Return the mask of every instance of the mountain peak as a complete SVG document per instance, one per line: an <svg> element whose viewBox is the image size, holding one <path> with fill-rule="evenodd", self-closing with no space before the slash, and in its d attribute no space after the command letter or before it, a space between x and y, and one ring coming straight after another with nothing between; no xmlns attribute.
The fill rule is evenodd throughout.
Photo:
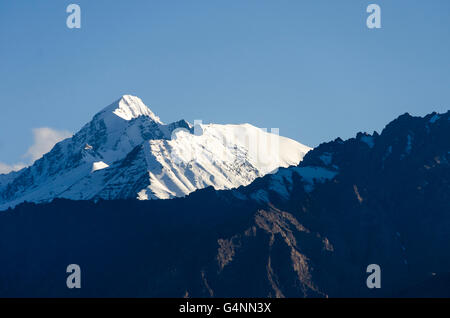
<svg viewBox="0 0 450 318"><path fill-rule="evenodd" d="M59 143L39 161L19 174L0 178L0 210L25 201L34 202L46 202L55 198L68 198L77 200L134 198L143 199L165 199L184 196L196 190L211 186L217 189L233 188L250 183L258 177L272 172L278 168L298 164L310 149L293 140L265 132L258 128L250 125L199 125L201 129L196 129L184 120L165 125L137 96L125 95L99 112L72 137Z"/></svg>
<svg viewBox="0 0 450 318"><path fill-rule="evenodd" d="M141 116L145 116L150 118L154 121L158 123L162 124L160 118L153 113L143 102L140 98L135 96L129 95L124 95L119 99L104 109L99 113L107 115L112 114L124 120L129 121L133 119L137 118Z"/></svg>

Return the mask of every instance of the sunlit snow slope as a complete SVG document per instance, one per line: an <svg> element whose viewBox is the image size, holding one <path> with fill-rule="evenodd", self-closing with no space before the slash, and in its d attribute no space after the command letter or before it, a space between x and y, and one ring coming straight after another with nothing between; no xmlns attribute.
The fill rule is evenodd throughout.
<svg viewBox="0 0 450 318"><path fill-rule="evenodd" d="M143 200L152 199L165 199L184 196L198 189L212 186L217 189L227 189L249 184L256 178L274 172L278 168L298 164L310 148L290 139L263 130L248 124L237 125L197 124L193 126L184 120L166 125L137 97L126 95L119 100L102 110L74 136L59 143L48 153L29 167L9 175L0 175L0 209L5 209L25 201L38 202L50 201L54 198L64 198L82 200L102 198L106 199L135 198Z"/></svg>

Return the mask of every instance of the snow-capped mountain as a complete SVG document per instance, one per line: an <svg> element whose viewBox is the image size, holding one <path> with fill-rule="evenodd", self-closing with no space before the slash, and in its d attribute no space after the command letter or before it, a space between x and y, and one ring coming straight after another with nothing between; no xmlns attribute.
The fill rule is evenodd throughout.
<svg viewBox="0 0 450 318"><path fill-rule="evenodd" d="M0 297L74 297L74 291L66 287L57 268L65 269L72 262L79 263L90 272L89 286L77 291L76 297L217 297L221 298L260 297L450 297L450 289L450 111L444 114L430 114L424 117L415 117L405 114L394 120L379 134L358 133L354 138L323 143L308 153L298 166L283 168L236 189L217 191L209 187L177 200L119 200L79 201L59 199L43 204L22 204L10 211L0 213ZM370 263L381 267L382 288L369 289L366 284L369 274L366 270Z"/></svg>
<svg viewBox="0 0 450 318"><path fill-rule="evenodd" d="M22 202L46 202L58 197L79 200L136 198L141 200L154 199L165 199L184 196L198 189L212 186L216 189L228 189L251 183L254 179L275 171L279 168L298 164L310 148L290 139L270 133L248 124L234 125L203 124L199 123L191 124L183 120L166 125L137 97L126 95L95 115L91 121L72 137L56 144L54 148L31 166L20 171L7 175L0 175L0 209L12 207Z"/></svg>

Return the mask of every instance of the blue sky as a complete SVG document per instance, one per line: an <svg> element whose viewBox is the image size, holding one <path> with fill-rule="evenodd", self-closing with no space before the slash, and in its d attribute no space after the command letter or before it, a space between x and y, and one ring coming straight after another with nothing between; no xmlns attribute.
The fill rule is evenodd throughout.
<svg viewBox="0 0 450 318"><path fill-rule="evenodd" d="M264 128L280 127L280 133L313 147L337 137L348 138L360 131L379 131L391 120L405 112L420 116L433 111L444 112L450 108L450 0L416 1L407 0L371 1L349 0L228 0L181 0L159 1L140 0L4 1L0 2L0 163L11 165L33 159L29 152L39 141L39 128L47 127L60 131L76 132L97 112L124 94L138 95L165 123L181 119L220 123L249 123ZM366 7L371 3L378 3L382 10L382 29L372 31L366 27ZM71 3L80 4L82 11L82 28L78 30L66 28L66 6Z"/></svg>

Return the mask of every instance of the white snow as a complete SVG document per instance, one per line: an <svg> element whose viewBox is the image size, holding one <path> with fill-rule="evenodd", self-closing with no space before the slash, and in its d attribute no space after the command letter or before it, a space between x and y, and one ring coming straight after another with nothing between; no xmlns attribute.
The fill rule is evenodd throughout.
<svg viewBox="0 0 450 318"><path fill-rule="evenodd" d="M36 164L11 178L2 176L0 191L8 184L13 182L20 174L25 173L34 180L33 186L21 186L14 196L0 202L0 210L13 206L25 201L34 202L46 202L58 197L79 200L94 199L137 198L141 200L170 198L184 196L196 190L211 186L217 189L229 189L249 184L257 178L276 171L280 167L298 165L310 148L290 139L273 134L248 124L234 125L221 125L215 124L197 125L197 134L192 134L186 129L179 129L171 139L169 125L164 124L136 97L125 95L118 101L107 107L100 112L74 136L57 144L53 150L42 159L40 167Z"/></svg>
<svg viewBox="0 0 450 318"><path fill-rule="evenodd" d="M275 192L279 195L284 199L289 199L292 188L293 179L292 178L293 168L291 168L291 169L279 171L279 172L271 176L271 181L269 187L270 190Z"/></svg>
<svg viewBox="0 0 450 318"><path fill-rule="evenodd" d="M100 162L95 162L93 163L91 172L93 172L104 169L109 167L110 166L102 161L98 161Z"/></svg>
<svg viewBox="0 0 450 318"><path fill-rule="evenodd" d="M216 189L229 189L250 184L256 178L272 172L279 168L298 164L310 149L292 140L269 133L250 125L224 125L210 124L201 126L203 133L198 136L185 131L178 131L172 140L153 140L149 142L148 152L146 152L147 164L158 169L149 169L151 181L147 192L150 197L157 198L169 198L186 195L194 191L211 185Z"/></svg>
<svg viewBox="0 0 450 318"><path fill-rule="evenodd" d="M434 123L440 118L440 115L438 114L436 114L428 121L433 124Z"/></svg>
<svg viewBox="0 0 450 318"><path fill-rule="evenodd" d="M134 96L128 95L124 95L118 102L117 104L113 104L104 109L104 112L108 113L112 113L121 118L127 121L137 118L141 116L145 116L149 117L156 122L161 123L160 118L153 113L142 101L140 98Z"/></svg>
<svg viewBox="0 0 450 318"><path fill-rule="evenodd" d="M299 167L294 170L297 173L302 176L302 177L307 183L305 190L310 193L314 188L315 183L321 183L325 182L334 178L338 173L337 171L331 171L322 167L315 167L310 166L306 167Z"/></svg>
<svg viewBox="0 0 450 318"><path fill-rule="evenodd" d="M140 200L147 200L149 199L145 189L141 190L138 194L138 195L137 199Z"/></svg>
<svg viewBox="0 0 450 318"><path fill-rule="evenodd" d="M294 173L302 177L302 178L305 183L304 188L306 192L312 192L316 183L322 183L332 179L338 174L338 171L332 171L322 167L306 166L308 167L292 167L288 169L284 169L275 174L270 176L270 181L268 189L278 194L281 198L286 200L289 199L291 194L293 181L293 175Z"/></svg>

